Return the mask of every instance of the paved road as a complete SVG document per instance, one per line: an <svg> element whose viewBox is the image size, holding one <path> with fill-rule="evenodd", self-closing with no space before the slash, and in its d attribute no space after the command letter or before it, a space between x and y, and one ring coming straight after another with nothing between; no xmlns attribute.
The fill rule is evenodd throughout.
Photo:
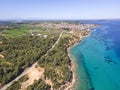
<svg viewBox="0 0 120 90"><path fill-rule="evenodd" d="M0 90L5 90L10 86L11 86L12 83L19 80L20 78L26 74L28 74L31 68L35 65L37 65L37 60L32 66L27 68L18 76L13 80L7 84L4 85ZM63 33L62 31L61 34L60 34L58 39L50 49L49 49L45 55L47 55L48 52L52 50L59 41Z"/></svg>

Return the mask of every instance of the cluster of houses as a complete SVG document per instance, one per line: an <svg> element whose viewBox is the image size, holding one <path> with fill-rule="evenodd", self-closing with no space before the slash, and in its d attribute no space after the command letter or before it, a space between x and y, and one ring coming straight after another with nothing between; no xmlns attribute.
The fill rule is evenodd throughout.
<svg viewBox="0 0 120 90"><path fill-rule="evenodd" d="M48 30L54 29L65 30L69 31L66 33L71 33L71 34L75 32L73 31L80 30L89 30L90 28L97 27L96 25L92 24L83 24L71 23L63 22L57 23L47 22L43 22L45 23L40 23L35 26L40 27L42 27L44 29L50 31ZM39 37L47 38L47 35L44 35L40 33L37 33L36 30L30 30L32 36L41 36Z"/></svg>
<svg viewBox="0 0 120 90"><path fill-rule="evenodd" d="M72 24L74 23L70 24L72 23L60 22L62 23L42 23L38 26L42 26L41 27L46 29L53 28L59 29L70 30L85 30L95 26L96 25L90 24Z"/></svg>

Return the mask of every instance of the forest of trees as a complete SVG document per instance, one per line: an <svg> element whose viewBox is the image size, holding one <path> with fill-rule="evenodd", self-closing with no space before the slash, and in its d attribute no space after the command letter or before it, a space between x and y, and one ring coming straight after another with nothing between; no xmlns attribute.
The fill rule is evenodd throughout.
<svg viewBox="0 0 120 90"><path fill-rule="evenodd" d="M71 65L71 61L68 56L67 50L67 46L66 45L70 42L68 42L69 40L68 39L70 38L66 37L68 38L64 37L66 38L61 38L59 42L55 47L55 48L48 52L47 56L43 56L40 58L38 63L40 66L45 68L44 77L46 79L51 79L53 83L53 87L54 89L58 89L62 84L63 86L66 82L70 82L72 77L72 72L69 67Z"/></svg>
<svg viewBox="0 0 120 90"><path fill-rule="evenodd" d="M54 38L49 37L47 38L42 38L35 36L23 36L19 38L11 38L5 39L7 38L2 38L2 44L0 44L0 54L1 54L5 57L3 58L0 57L0 83L3 85L9 82L15 78L17 76L22 73L24 69L30 66L36 61L44 54L46 53L48 49L50 49L53 44L55 43L58 38L59 35L54 35Z"/></svg>

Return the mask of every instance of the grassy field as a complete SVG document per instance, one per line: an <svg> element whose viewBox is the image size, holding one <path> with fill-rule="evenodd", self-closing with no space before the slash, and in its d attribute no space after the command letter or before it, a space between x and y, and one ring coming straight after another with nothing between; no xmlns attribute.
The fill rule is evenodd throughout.
<svg viewBox="0 0 120 90"><path fill-rule="evenodd" d="M6 37L7 38L12 37L10 38L16 37L14 38L19 37L24 35L28 35L29 33L29 29L31 28L27 27L21 26L18 28L17 28L10 30L4 30L1 32L2 36Z"/></svg>
<svg viewBox="0 0 120 90"><path fill-rule="evenodd" d="M24 36L27 35L31 35L31 31L33 31L37 34L48 35L54 34L54 35L59 33L62 31L60 30L53 29L51 30L52 29L47 30L40 27L28 26L20 26L20 27L15 29L9 30L4 30L0 32L0 35L4 36L6 38L15 38L20 37L24 35Z"/></svg>

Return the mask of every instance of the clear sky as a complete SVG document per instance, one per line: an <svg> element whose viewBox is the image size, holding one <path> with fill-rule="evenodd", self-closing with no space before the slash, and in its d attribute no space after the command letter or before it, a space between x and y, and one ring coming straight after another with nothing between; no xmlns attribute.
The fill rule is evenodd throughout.
<svg viewBox="0 0 120 90"><path fill-rule="evenodd" d="M119 18L120 20L120 0L0 0L0 19L115 19Z"/></svg>

